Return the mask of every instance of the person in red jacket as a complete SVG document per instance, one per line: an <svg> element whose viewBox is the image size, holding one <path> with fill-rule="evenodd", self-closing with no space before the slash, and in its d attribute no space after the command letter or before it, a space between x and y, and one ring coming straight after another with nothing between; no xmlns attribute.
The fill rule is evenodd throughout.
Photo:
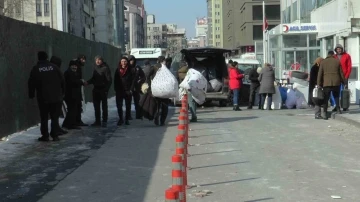
<svg viewBox="0 0 360 202"><path fill-rule="evenodd" d="M336 55L334 55L334 57L340 60L341 66L345 77L344 86L342 84L341 88L341 92L344 89L348 89L348 80L350 76L352 68L352 65L351 56L346 52L341 44L337 44L335 48ZM349 109L344 108L343 111L347 111Z"/></svg>
<svg viewBox="0 0 360 202"><path fill-rule="evenodd" d="M241 111L238 104L239 95L239 91L241 87L241 80L244 76L244 75L239 73L238 68L238 63L236 62L234 62L230 65L229 70L229 86L231 91L232 89L233 93L233 110L236 111Z"/></svg>

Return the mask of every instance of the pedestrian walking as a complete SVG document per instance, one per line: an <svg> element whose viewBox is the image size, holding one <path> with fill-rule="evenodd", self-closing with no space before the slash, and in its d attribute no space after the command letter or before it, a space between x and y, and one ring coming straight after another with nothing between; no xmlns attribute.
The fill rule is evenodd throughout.
<svg viewBox="0 0 360 202"><path fill-rule="evenodd" d="M83 108L82 101L84 101L85 97L83 97L83 87L82 85L80 93L81 97L81 100L78 101L77 111L78 110L76 118L76 122L78 126L88 126L88 124L85 124L82 120L81 115L83 112ZM85 65L86 61L86 56L82 54L79 54L76 60L77 66L77 74L79 79L82 80L83 78L83 69Z"/></svg>
<svg viewBox="0 0 360 202"><path fill-rule="evenodd" d="M311 69L310 71L309 84L309 105L311 105L315 106L315 119L323 119L323 117L321 115L321 105L323 105L323 101L313 97L313 91L314 89L317 85L317 81L320 65L323 60L323 58L319 57L314 61L314 64Z"/></svg>
<svg viewBox="0 0 360 202"><path fill-rule="evenodd" d="M156 100L157 108L154 119L154 124L164 126L168 113L168 106L170 102L170 99L156 98L155 97ZM158 64L155 65L152 69L149 74L149 78L147 78L147 81L151 81L154 78L157 72L160 68L167 68L166 65L166 60L164 56L159 56L158 59ZM149 86L151 86L151 82L150 82Z"/></svg>
<svg viewBox="0 0 360 202"><path fill-rule="evenodd" d="M120 61L119 66L115 72L114 79L114 88L116 95L116 102L119 118L119 120L117 124L119 126L123 125L125 122L125 125L130 125L129 121L131 117L131 106L132 94L134 91L134 87L135 69L130 66L129 61L127 57L122 57ZM124 122L123 109L123 104L125 100L125 109L126 107L125 116L125 120Z"/></svg>
<svg viewBox="0 0 360 202"><path fill-rule="evenodd" d="M268 110L272 110L271 106L272 104L272 95L275 94L275 88L274 84L275 80L275 74L274 69L269 63L265 63L264 67L263 67L261 72L259 75L259 79L260 85L259 94L261 94L261 109L264 110L264 106L266 98L268 98L267 103L268 104L267 108Z"/></svg>
<svg viewBox="0 0 360 202"><path fill-rule="evenodd" d="M340 92L340 85L344 83L345 79L343 71L340 61L338 59L334 58L334 50L333 52L332 50L328 52L328 56L320 63L319 74L318 72L317 82L318 86L323 88L324 94L324 111L325 117L323 117L326 121L328 118L327 114L328 106L328 102L330 98L330 94L332 93L334 97L335 101L335 108L337 113L341 114L340 106L339 102Z"/></svg>
<svg viewBox="0 0 360 202"><path fill-rule="evenodd" d="M80 115L78 114L79 100L80 102L82 97L81 88L85 82L84 80L79 79L78 65L76 60L71 60L68 68L65 72L64 74L66 90L64 99L66 103L67 107L67 113L66 118L65 118L63 123L63 127L69 129L67 130L77 129L81 129L78 124L77 120L79 120L78 116Z"/></svg>
<svg viewBox="0 0 360 202"><path fill-rule="evenodd" d="M243 74L239 73L238 67L238 63L237 62L233 62L229 68L228 70L229 72L229 87L231 91L232 89L233 95L233 110L236 111L241 111L241 109L239 107L239 93L241 86L242 82L240 81L244 76Z"/></svg>
<svg viewBox="0 0 360 202"><path fill-rule="evenodd" d="M134 72L134 76L133 80L134 84L134 90L132 93L133 100L136 113L136 119L142 119L141 110L139 106L140 95L141 91L141 87L142 85L145 81L146 80L145 75L141 67L136 64L136 60L135 56L131 55L129 57L130 68L132 68L132 70L130 71ZM133 119L132 118L131 115L129 120Z"/></svg>
<svg viewBox="0 0 360 202"><path fill-rule="evenodd" d="M57 66L60 70L61 72L61 66L62 62L61 58L60 58L56 56L52 56L50 60L51 63ZM59 130L59 135L63 135L68 133L69 132L65 130L60 127L59 122L57 122ZM62 108L62 104L58 106L60 107L59 111L59 114L61 114Z"/></svg>
<svg viewBox="0 0 360 202"><path fill-rule="evenodd" d="M60 140L58 136L60 131L59 122L58 124L60 113L60 107L62 103L65 90L64 89L64 79L61 70L55 65L49 62L47 53L43 51L38 51L38 61L36 65L32 68L28 82L29 98L32 99L35 97L35 91L39 108L41 121L40 131L42 136L37 140L42 141L49 141L49 136L51 136L55 142ZM51 119L51 130L49 135L48 122L49 114Z"/></svg>
<svg viewBox="0 0 360 202"><path fill-rule="evenodd" d="M95 61L96 65L94 69L92 77L86 82L85 81L85 85L89 84L94 86L92 91L93 97L93 101L95 113L95 122L91 125L94 126L101 126L105 127L107 126L108 116L108 93L112 82L111 71L109 67L106 62L105 63L103 57L99 55L95 57ZM101 107L102 109L102 123L100 117L101 111Z"/></svg>
<svg viewBox="0 0 360 202"><path fill-rule="evenodd" d="M259 78L259 72L261 72L261 66L258 73L258 67L254 67L254 69L253 67L249 73L250 87L249 102L248 109L252 109L254 104L255 104L255 99L256 93L259 89L260 85ZM261 100L261 96L259 94L260 99L258 100ZM259 103L259 109L261 109L260 105Z"/></svg>
<svg viewBox="0 0 360 202"><path fill-rule="evenodd" d="M343 46L341 44L337 44L335 48L336 55L334 57L338 59L339 59L344 76L345 80L344 81L344 85L341 85L340 98L342 94L342 92L344 89L348 89L348 80L351 74L352 68L352 60L350 54L349 54L345 51ZM348 108L344 108L343 111L348 111ZM334 112L336 109L337 108L334 108Z"/></svg>

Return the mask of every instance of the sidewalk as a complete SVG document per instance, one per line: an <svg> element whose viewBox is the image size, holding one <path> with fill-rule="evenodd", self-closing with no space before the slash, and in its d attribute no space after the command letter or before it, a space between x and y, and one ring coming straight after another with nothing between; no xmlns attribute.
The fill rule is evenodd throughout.
<svg viewBox="0 0 360 202"><path fill-rule="evenodd" d="M343 122L354 126L360 128L360 107L357 105L351 105L351 106L348 112L344 112L341 114L332 114L332 118L336 120L341 121Z"/></svg>

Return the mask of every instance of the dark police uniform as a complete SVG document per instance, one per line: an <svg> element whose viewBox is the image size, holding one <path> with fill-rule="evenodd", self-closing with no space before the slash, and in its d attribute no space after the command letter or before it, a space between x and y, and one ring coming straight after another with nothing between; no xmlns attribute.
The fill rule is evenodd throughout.
<svg viewBox="0 0 360 202"><path fill-rule="evenodd" d="M64 81L62 73L58 67L47 60L38 61L37 65L32 68L28 82L29 94L29 98L34 98L36 93L40 114L41 122L41 132L42 136L39 141L49 141L48 120L49 114L51 119L51 130L50 134L54 141L58 140L59 129L60 130L58 122L60 114L60 109L59 105L61 106L63 100L64 90Z"/></svg>
<svg viewBox="0 0 360 202"><path fill-rule="evenodd" d="M134 61L134 65L133 66L129 65L132 69L133 67L134 76L133 80L134 84L134 90L132 93L133 98L134 102L134 105L136 113L136 119L140 119L142 118L140 106L139 108L140 95L141 91L141 86L145 81L146 80L144 71L142 69L140 66L136 65L136 58L132 55L129 56L129 61L133 60Z"/></svg>

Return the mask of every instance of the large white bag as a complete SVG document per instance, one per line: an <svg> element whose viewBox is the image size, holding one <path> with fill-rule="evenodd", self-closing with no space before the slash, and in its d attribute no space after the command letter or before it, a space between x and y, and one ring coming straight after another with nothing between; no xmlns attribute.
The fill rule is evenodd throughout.
<svg viewBox="0 0 360 202"><path fill-rule="evenodd" d="M274 109L281 109L282 105L282 100L280 92L278 87L276 85L275 87L275 94L272 95L272 99L271 108ZM268 97L267 97L264 104L264 109L267 109L268 105Z"/></svg>
<svg viewBox="0 0 360 202"><path fill-rule="evenodd" d="M221 89L223 84L222 83L222 82L217 79L214 79L210 80L210 83L215 92L219 92Z"/></svg>
<svg viewBox="0 0 360 202"><path fill-rule="evenodd" d="M157 72L154 78L151 83L151 90L154 97L161 98L176 98L178 95L178 82L174 75L164 66L162 66Z"/></svg>
<svg viewBox="0 0 360 202"><path fill-rule="evenodd" d="M199 104L203 104L205 101L206 97L207 81L206 79L200 72L193 69L189 69L186 76L183 81L180 85L180 88L184 89L189 92L190 92L194 100ZM182 97L183 93L180 93L180 97ZM180 92L184 92L181 89Z"/></svg>

